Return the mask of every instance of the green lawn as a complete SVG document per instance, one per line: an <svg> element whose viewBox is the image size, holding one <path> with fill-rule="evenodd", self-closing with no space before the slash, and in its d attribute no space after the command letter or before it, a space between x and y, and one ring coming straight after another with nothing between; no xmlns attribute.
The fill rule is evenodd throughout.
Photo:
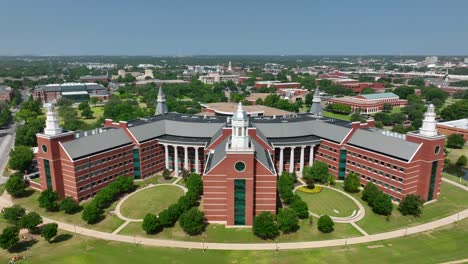
<svg viewBox="0 0 468 264"><path fill-rule="evenodd" d="M86 123L90 124L95 123L98 119L102 117L104 112L104 106L95 106L91 104L90 105L91 109L93 112L93 117L95 118L90 119L86 119L83 117L81 115L80 111L78 111L79 113L80 119Z"/></svg>
<svg viewBox="0 0 468 264"><path fill-rule="evenodd" d="M347 217L352 215L354 210L359 210L358 206L349 198L337 191L331 190L333 189L323 188L322 192L314 194L306 193L298 191L296 193L308 204L310 212L320 215L327 214L330 216L341 217Z"/></svg>
<svg viewBox="0 0 468 264"><path fill-rule="evenodd" d="M456 162L461 155L464 155L468 157L468 146L465 146L461 149L457 149L447 148L447 149L449 152L447 156L447 157L453 164L456 163ZM467 167L468 169L468 166L464 166Z"/></svg>
<svg viewBox="0 0 468 264"><path fill-rule="evenodd" d="M438 200L430 204L424 206L423 213L420 217L406 216L401 215L394 204L394 210L388 220L385 216L381 216L373 213L371 208L360 198L361 194L353 194L364 206L366 210L366 214L364 218L356 223L369 234L374 234L399 229L424 223L436 220L450 215L468 208L468 192L442 181L441 189L441 193L438 198ZM338 187L343 183L337 183Z"/></svg>
<svg viewBox="0 0 468 264"><path fill-rule="evenodd" d="M68 235L69 240L59 243L49 244L39 237L34 245L29 250L19 253L28 258L18 263L50 264L107 263L123 264L132 263L186 263L203 264L207 263L228 264L258 263L262 264L279 263L285 264L306 263L387 263L438 263L468 258L468 251L465 247L468 243L468 220L463 220L456 225L454 224L435 230L409 236L405 238L400 238L371 243L328 248L297 250L261 251L226 251L210 250L178 249L154 247L107 241L90 238L74 234L72 235L59 230L59 235ZM7 259L14 255L4 250L0 250L0 263L7 263Z"/></svg>
<svg viewBox="0 0 468 264"><path fill-rule="evenodd" d="M323 115L326 117L337 119L345 120L346 121L350 121L350 118L352 118L348 115L332 113L332 112L323 111Z"/></svg>
<svg viewBox="0 0 468 264"><path fill-rule="evenodd" d="M27 197L23 198L18 198L14 199L14 203L22 206L31 211L37 212L41 215L58 221L62 221L70 224L74 224L80 226L91 229L108 232L111 232L117 228L125 222L119 218L111 213L110 212L114 210L116 206L117 202L114 202L109 208L105 209L105 218L97 224L90 225L81 219L81 213L76 213L72 215L69 215L62 212L49 212L42 208L40 208L37 200L40 194L38 191L32 191L31 189L32 194Z"/></svg>
<svg viewBox="0 0 468 264"><path fill-rule="evenodd" d="M468 181L462 178L463 177L459 177L446 173L442 173L443 177L453 181L457 183L461 184L465 186L468 186Z"/></svg>
<svg viewBox="0 0 468 264"><path fill-rule="evenodd" d="M176 186L162 185L146 189L135 194L128 198L123 204L121 208L121 213L125 216L129 218L136 219L142 219L146 214L150 213L157 214L168 207L172 204L177 202L177 201L184 193L182 189Z"/></svg>

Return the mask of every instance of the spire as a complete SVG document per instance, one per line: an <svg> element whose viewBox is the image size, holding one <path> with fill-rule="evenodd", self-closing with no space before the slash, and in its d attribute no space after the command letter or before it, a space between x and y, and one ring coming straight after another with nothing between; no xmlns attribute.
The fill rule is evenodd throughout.
<svg viewBox="0 0 468 264"><path fill-rule="evenodd" d="M436 119L435 109L434 105L430 104L428 107L427 111L424 115L424 119L422 125L422 126L419 132L422 135L430 137L435 136L437 135L436 122L435 117Z"/></svg>
<svg viewBox="0 0 468 264"><path fill-rule="evenodd" d="M57 135L63 132L63 131L59 124L59 119L57 118L57 114L55 111L54 106L51 102L46 104L47 109L46 120L46 126L43 132L47 135Z"/></svg>
<svg viewBox="0 0 468 264"><path fill-rule="evenodd" d="M249 140L248 133L247 129L249 124L249 120L247 114L244 110L241 102L239 102L237 110L233 115L231 123L232 127L232 133L230 149L244 150L249 148Z"/></svg>
<svg viewBox="0 0 468 264"><path fill-rule="evenodd" d="M158 95L157 98L157 103L155 113L155 115L163 115L167 113L168 111L166 103L165 94L164 94L162 86L159 89Z"/></svg>
<svg viewBox="0 0 468 264"><path fill-rule="evenodd" d="M320 91L318 86L315 90L313 97L312 103L310 111L313 115L317 117L321 117L322 115L322 108L321 104Z"/></svg>
<svg viewBox="0 0 468 264"><path fill-rule="evenodd" d="M231 61L229 61L228 68L228 72L231 72L232 70Z"/></svg>

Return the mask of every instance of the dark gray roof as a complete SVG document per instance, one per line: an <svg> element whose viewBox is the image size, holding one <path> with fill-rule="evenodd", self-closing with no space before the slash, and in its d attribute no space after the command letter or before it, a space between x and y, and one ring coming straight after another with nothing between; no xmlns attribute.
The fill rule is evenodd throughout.
<svg viewBox="0 0 468 264"><path fill-rule="evenodd" d="M223 141L218 144L212 152L210 152L207 161L205 169L205 173L209 172L213 167L217 165L220 161L224 159L226 155L226 144L228 143L229 137L226 137Z"/></svg>
<svg viewBox="0 0 468 264"><path fill-rule="evenodd" d="M262 164L269 170L273 173L275 173L275 171L271 157L268 151L259 144L256 140L252 140L252 144L254 145L255 151L255 156L256 160L260 162Z"/></svg>
<svg viewBox="0 0 468 264"><path fill-rule="evenodd" d="M409 161L416 152L419 147L419 144L407 141L403 139L385 135L375 132L368 131L366 130L358 129L347 143L348 144L354 146L360 147L371 151L380 153L388 155L401 160Z"/></svg>
<svg viewBox="0 0 468 264"><path fill-rule="evenodd" d="M288 146L298 144L298 145L303 144L316 144L320 142L322 138L312 135L308 136L304 136L291 138L273 138L269 141L275 146L279 146L286 145Z"/></svg>
<svg viewBox="0 0 468 264"><path fill-rule="evenodd" d="M105 132L98 134L91 135L83 137L70 141L62 143L63 147L70 157L74 160L97 153L110 149L126 145L132 143L130 139L122 129L112 129Z"/></svg>

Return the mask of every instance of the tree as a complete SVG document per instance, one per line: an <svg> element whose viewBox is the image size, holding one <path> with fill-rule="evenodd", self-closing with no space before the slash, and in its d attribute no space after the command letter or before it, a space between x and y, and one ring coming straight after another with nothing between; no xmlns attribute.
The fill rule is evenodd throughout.
<svg viewBox="0 0 468 264"><path fill-rule="evenodd" d="M35 212L31 212L22 217L19 224L21 228L27 228L29 232L33 233L34 232L37 230L37 226L41 224L43 222L41 216Z"/></svg>
<svg viewBox="0 0 468 264"><path fill-rule="evenodd" d="M378 128L383 129L383 123L380 121L376 121L375 123L375 127Z"/></svg>
<svg viewBox="0 0 468 264"><path fill-rule="evenodd" d="M18 126L16 132L15 142L15 146L20 146L20 145L33 147L32 146L37 146L37 141L36 134L42 132L44 127L45 121L43 117L35 117L34 119L30 120L24 125Z"/></svg>
<svg viewBox="0 0 468 264"><path fill-rule="evenodd" d="M181 211L186 211L193 207L197 205L198 199L198 194L193 191L189 190L185 195L179 198L178 203L177 203Z"/></svg>
<svg viewBox="0 0 468 264"><path fill-rule="evenodd" d="M11 248L19 242L19 229L15 226L11 226L4 228L1 235L0 236L0 247L4 249L9 249Z"/></svg>
<svg viewBox="0 0 468 264"><path fill-rule="evenodd" d="M97 222L101 219L102 215L102 210L95 202L91 202L84 207L82 214L82 219L88 223L88 224L92 224Z"/></svg>
<svg viewBox="0 0 468 264"><path fill-rule="evenodd" d="M362 194L362 200L366 201L371 205L376 197L379 191L378 187L374 184L372 182L368 182L364 188Z"/></svg>
<svg viewBox="0 0 468 264"><path fill-rule="evenodd" d="M161 224L165 227L172 227L176 222L180 216L182 212L178 204L173 204L167 208L159 213L159 218L161 222Z"/></svg>
<svg viewBox="0 0 468 264"><path fill-rule="evenodd" d="M353 173L349 173L345 178L344 183L344 190L348 192L353 193L359 192L360 183L360 179L358 175L356 173L352 172Z"/></svg>
<svg viewBox="0 0 468 264"><path fill-rule="evenodd" d="M415 93L415 89L413 87L405 86L398 86L393 92L398 95L400 99L407 99L408 95L413 95Z"/></svg>
<svg viewBox="0 0 468 264"><path fill-rule="evenodd" d="M361 93L362 94L373 94L374 92L374 90L372 88L368 87L366 88L364 88Z"/></svg>
<svg viewBox="0 0 468 264"><path fill-rule="evenodd" d="M100 101L98 97L91 97L90 100L90 104L91 102L94 106L95 105Z"/></svg>
<svg viewBox="0 0 468 264"><path fill-rule="evenodd" d="M162 175L164 179L169 180L171 178L170 171L168 169L164 169Z"/></svg>
<svg viewBox="0 0 468 264"><path fill-rule="evenodd" d="M80 205L74 199L70 197L67 197L61 201L60 204L59 208L62 212L63 211L68 214L73 214L77 212L81 209Z"/></svg>
<svg viewBox="0 0 468 264"><path fill-rule="evenodd" d="M383 111L386 112L391 112L393 108L393 105L389 103L384 103L383 106Z"/></svg>
<svg viewBox="0 0 468 264"><path fill-rule="evenodd" d="M379 191L374 200L371 206L374 213L382 215L391 215L393 209L393 205L390 196L380 191Z"/></svg>
<svg viewBox="0 0 468 264"><path fill-rule="evenodd" d="M19 221L25 216L25 209L19 205L16 204L11 207L8 207L4 208L3 214L3 218L7 220L7 222L13 225L19 225Z"/></svg>
<svg viewBox="0 0 468 264"><path fill-rule="evenodd" d="M304 167L303 171L303 175L304 179L308 179L309 178L313 179L317 182L319 182L323 184L327 182L329 175L328 169L328 165L326 163L319 161L315 161L317 162L314 162L312 167Z"/></svg>
<svg viewBox="0 0 468 264"><path fill-rule="evenodd" d="M278 227L275 222L274 216L269 212L265 211L263 211L260 215L256 216L255 216L253 225L252 229L254 234L258 237L262 238L263 239L273 239L279 235L279 232Z"/></svg>
<svg viewBox="0 0 468 264"><path fill-rule="evenodd" d="M152 214L147 214L144 218L143 220L142 227L144 231L148 234L154 234L159 232L162 231L163 227L159 219L156 215Z"/></svg>
<svg viewBox="0 0 468 264"><path fill-rule="evenodd" d="M457 159L456 164L458 167L462 167L467 166L467 157L464 155L462 155Z"/></svg>
<svg viewBox="0 0 468 264"><path fill-rule="evenodd" d="M25 191L27 186L25 182L21 173L17 172L10 176L7 181L5 187L7 192L14 197L20 197L25 194Z"/></svg>
<svg viewBox="0 0 468 264"><path fill-rule="evenodd" d="M455 120L465 118L468 116L468 100L460 100L443 108L440 114L443 119L448 121L451 120Z"/></svg>
<svg viewBox="0 0 468 264"><path fill-rule="evenodd" d="M30 147L26 146L17 146L12 150L11 149L10 154L9 167L14 170L20 170L18 171L23 172L26 170L31 166L33 158L34 158L34 154Z"/></svg>
<svg viewBox="0 0 468 264"><path fill-rule="evenodd" d="M296 214L300 219L305 219L308 217L309 217L308 207L307 203L304 202L301 197L296 194L295 194L290 205L290 207Z"/></svg>
<svg viewBox="0 0 468 264"><path fill-rule="evenodd" d="M393 127L392 131L395 132L402 134L406 133L406 130L402 124L397 124Z"/></svg>
<svg viewBox="0 0 468 264"><path fill-rule="evenodd" d="M186 185L189 191L192 191L198 195L201 195L203 192L203 181L201 175L195 173L191 173L193 174L190 174L186 181Z"/></svg>
<svg viewBox="0 0 468 264"><path fill-rule="evenodd" d="M55 237L57 234L58 225L55 223L50 223L48 224L47 224L42 227L42 231L41 234L45 239L47 241L50 243L53 237Z"/></svg>
<svg viewBox="0 0 468 264"><path fill-rule="evenodd" d="M295 232L299 229L298 218L294 210L287 208L283 209L280 209L277 216L278 229L280 230L284 233L290 233Z"/></svg>
<svg viewBox="0 0 468 264"><path fill-rule="evenodd" d="M185 232L190 235L197 235L203 232L205 228L206 224L205 223L204 213L199 210L197 210L199 209L194 207L189 210L184 212L180 217L180 225L184 231Z"/></svg>
<svg viewBox="0 0 468 264"><path fill-rule="evenodd" d="M49 211L54 211L58 209L59 207L58 203L57 202L59 199L59 197L57 193L52 190L48 189L41 193L38 199L39 205L39 207L44 208Z"/></svg>
<svg viewBox="0 0 468 264"><path fill-rule="evenodd" d="M464 143L465 145L465 139L464 141L463 135L456 134L452 134L447 137L447 147L452 148L459 149L463 148Z"/></svg>
<svg viewBox="0 0 468 264"><path fill-rule="evenodd" d="M419 216L421 215L424 201L419 195L410 194L406 196L405 196L401 202L400 203L398 209L403 215L408 215Z"/></svg>
<svg viewBox="0 0 468 264"><path fill-rule="evenodd" d="M334 223L332 219L327 215L325 214L320 217L317 222L317 229L323 233L329 233L333 231L334 231Z"/></svg>

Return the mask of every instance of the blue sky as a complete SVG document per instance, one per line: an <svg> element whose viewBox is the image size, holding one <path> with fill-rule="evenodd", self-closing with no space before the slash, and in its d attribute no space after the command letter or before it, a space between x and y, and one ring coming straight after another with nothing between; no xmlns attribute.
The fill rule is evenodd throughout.
<svg viewBox="0 0 468 264"><path fill-rule="evenodd" d="M277 1L249 0L214 1L146 0L75 0L0 0L0 55L32 54L37 55L121 55L198 55L202 54L223 55L240 55L244 54L263 55L295 55L299 54L314 55L372 55L376 54L415 55L468 55L468 1L464 0L384 0L302 0Z"/></svg>

